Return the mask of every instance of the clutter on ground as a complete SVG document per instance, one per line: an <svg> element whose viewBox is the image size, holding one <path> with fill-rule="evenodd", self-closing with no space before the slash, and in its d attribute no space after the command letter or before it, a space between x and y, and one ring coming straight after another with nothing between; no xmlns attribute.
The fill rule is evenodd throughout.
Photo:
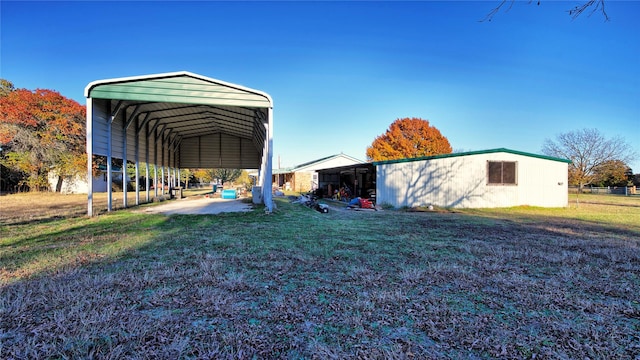
<svg viewBox="0 0 640 360"><path fill-rule="evenodd" d="M329 205L318 202L318 197L312 194L305 194L307 195L302 195L298 197L293 197L292 203L299 203L316 210L322 213L329 213Z"/></svg>
<svg viewBox="0 0 640 360"><path fill-rule="evenodd" d="M364 186L359 186L357 181L342 181L341 185L326 183L306 193L300 193L300 196L288 196L293 203L299 203L315 209L320 212L325 213L329 212L330 205L337 210L337 204L342 204L342 209L353 210L378 211L382 209L375 205L376 196L375 191L375 186L373 181L366 181ZM284 193L279 186L274 186L273 191L274 196L284 196Z"/></svg>
<svg viewBox="0 0 640 360"><path fill-rule="evenodd" d="M367 209L376 211L378 210L374 205L372 201L368 199L359 197L357 197L350 200L347 206L348 209Z"/></svg>

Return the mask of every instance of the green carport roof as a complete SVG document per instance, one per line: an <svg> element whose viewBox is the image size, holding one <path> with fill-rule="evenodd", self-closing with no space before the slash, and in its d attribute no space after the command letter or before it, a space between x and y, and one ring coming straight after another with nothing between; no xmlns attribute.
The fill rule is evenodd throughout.
<svg viewBox="0 0 640 360"><path fill-rule="evenodd" d="M183 103L188 104L234 106L267 108L272 106L272 100L269 95L263 92L184 71L170 73L100 80L90 83L85 90L85 97L134 101Z"/></svg>

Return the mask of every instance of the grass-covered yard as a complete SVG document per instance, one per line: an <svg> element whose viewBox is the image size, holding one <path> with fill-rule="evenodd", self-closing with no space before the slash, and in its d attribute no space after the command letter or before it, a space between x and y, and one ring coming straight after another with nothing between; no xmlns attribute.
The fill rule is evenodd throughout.
<svg viewBox="0 0 640 360"><path fill-rule="evenodd" d="M205 216L162 216L125 210L86 219L86 196L26 195L0 196L0 359L69 358L161 358L176 359L281 358L290 359L313 358L466 358L617 358L638 359L640 349L640 198L582 195L566 209L525 208L427 212L390 211L356 212L333 208L327 215L277 198L278 211L268 216L262 211Z"/></svg>

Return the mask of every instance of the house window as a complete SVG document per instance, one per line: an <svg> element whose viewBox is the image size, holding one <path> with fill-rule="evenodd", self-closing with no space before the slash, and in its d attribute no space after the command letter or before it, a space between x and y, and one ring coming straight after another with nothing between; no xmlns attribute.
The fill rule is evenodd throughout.
<svg viewBox="0 0 640 360"><path fill-rule="evenodd" d="M488 184L497 185L517 185L517 181L516 170L517 164L516 162L498 161L487 161Z"/></svg>

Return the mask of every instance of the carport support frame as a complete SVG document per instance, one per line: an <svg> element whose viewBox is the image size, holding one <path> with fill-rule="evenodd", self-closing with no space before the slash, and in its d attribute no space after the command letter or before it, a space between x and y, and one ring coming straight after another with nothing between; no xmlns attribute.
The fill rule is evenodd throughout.
<svg viewBox="0 0 640 360"><path fill-rule="evenodd" d="M88 195L87 212L89 216L94 216L93 205L93 157L95 153L107 156L107 211L113 211L112 195L113 167L113 149L120 151L119 147L114 149L112 133L119 130L112 127L122 116L123 123L122 142L123 206L128 208L127 185L128 139L127 132L129 125L135 120L136 136L134 147L136 186L136 204L139 204L140 148L141 144L138 135L143 126L148 129L149 114L145 111L139 111L141 106L153 103L186 102L173 100L191 99L189 92L178 86L167 86L167 93L172 96L170 100L148 91L134 92L121 92L116 86L125 86L129 89L135 89L141 83L147 81L155 81L167 78L175 78L186 84L204 84L207 96L217 93L216 87L230 88L248 96L247 99L229 99L215 95L210 96L211 100L201 103L196 103L198 107L218 105L243 107L246 111L253 107L262 109L254 119L256 125L261 121L265 127L267 139L257 139L263 146L263 152L261 182L265 207L269 212L273 211L272 187L273 111L273 102L269 94L183 71L179 72L94 81L85 87L85 95L88 99L87 108L87 179ZM171 140L172 127L167 133L165 124L159 132L151 130L154 136L154 189L157 195L157 165L161 166L162 195L164 195L164 183L176 185L180 184L181 172L179 167L181 162L177 157L181 151L177 148L176 139ZM149 165L149 134L147 129L147 140L145 144L146 182L150 182ZM106 142L102 142L104 135L96 133L96 129L101 129L105 122ZM156 154L158 144L161 146L162 156L159 163ZM94 99L106 99L106 109L102 109L103 103L94 103ZM138 117L140 113L145 114L145 121L141 124ZM151 111L163 111L167 109L153 107ZM166 148L168 142L173 142L173 149ZM94 120L100 121L100 127L96 128ZM263 134L256 135L254 128L254 140ZM154 130L162 120L158 118ZM96 143L101 147L94 152ZM148 199L150 186L146 186ZM169 151L167 160L164 151ZM135 106L131 112L128 107ZM96 134L101 136L95 139ZM185 108L194 107L190 105Z"/></svg>
<svg viewBox="0 0 640 360"><path fill-rule="evenodd" d="M263 195L263 199L265 206L270 213L273 212L272 185L272 160L273 138L273 108L269 106L265 127L267 130L267 142L265 172L264 177L262 182L263 190L262 188Z"/></svg>

